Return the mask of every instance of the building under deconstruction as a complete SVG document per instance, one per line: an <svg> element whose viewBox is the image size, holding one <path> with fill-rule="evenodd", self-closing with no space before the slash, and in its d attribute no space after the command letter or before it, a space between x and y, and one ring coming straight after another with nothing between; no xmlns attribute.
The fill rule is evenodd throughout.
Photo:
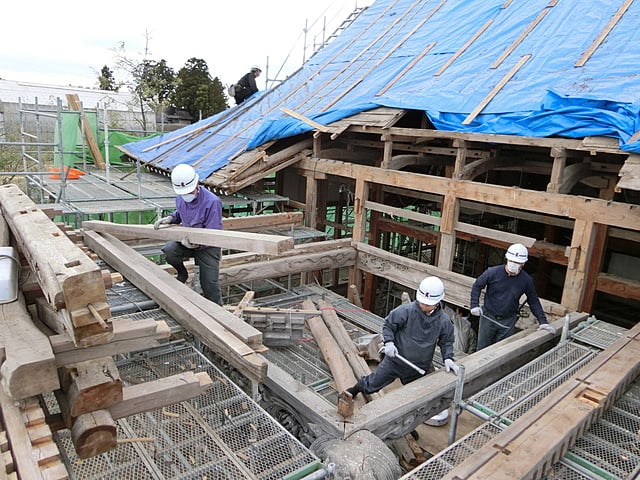
<svg viewBox="0 0 640 480"><path fill-rule="evenodd" d="M18 300L3 305L2 414L7 435L5 471L21 478L394 478L436 479L507 478L638 479L640 462L639 311L640 213L638 206L638 90L633 88L640 51L634 41L638 2L514 1L440 1L378 0L286 81L231 109L172 133L120 146L131 167L84 166L75 179L43 175L38 180L49 202L34 201L14 184L0 189L5 245L14 247L22 264ZM515 335L487 349L455 355L464 372L456 377L440 369L404 386L394 385L347 413L338 408L340 391L375 366L375 339L387 314L429 274L443 279L448 304L468 307L472 281L489 266L502 263L506 247L517 242L529 247L529 271L556 334L537 330L525 305ZM220 274L225 306L213 305L198 294L198 286L177 283L159 251L164 241L181 237L180 227L153 230L153 219L173 209L174 197L167 175L180 162L193 165L205 185L224 199L225 235L205 231L198 240L224 248ZM449 406L448 427L428 425Z"/></svg>

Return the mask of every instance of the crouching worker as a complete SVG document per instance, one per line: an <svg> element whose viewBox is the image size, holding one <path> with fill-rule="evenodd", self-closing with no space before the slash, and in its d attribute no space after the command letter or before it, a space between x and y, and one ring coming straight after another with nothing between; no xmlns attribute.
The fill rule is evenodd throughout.
<svg viewBox="0 0 640 480"><path fill-rule="evenodd" d="M440 279L432 276L422 280L416 292L416 301L400 305L390 312L385 321L383 328L384 351L385 356L374 372L359 379L356 385L345 390L354 399L359 393L372 394L391 384L395 379L399 379L403 385L418 379L422 374L402 360L400 356L428 373L433 371L432 361L436 346L440 348L447 372L452 371L457 375L459 367L454 361L454 327L449 317L442 308L440 303L444 297L444 285Z"/></svg>
<svg viewBox="0 0 640 480"><path fill-rule="evenodd" d="M198 185L199 177L196 171L188 164L178 164L171 173L171 180L174 191L177 195L176 200L176 210L170 215L161 218L154 223L154 229L158 229L161 225L180 224L181 226L195 228L222 229L222 201L214 194L205 188ZM188 277L188 273L184 265L184 260L193 257L199 269L199 278L204 297L217 304L221 304L221 291L219 281L219 269L221 254L221 247L205 246L191 244L187 236L180 241L168 241L161 250L166 256L167 262L177 270L177 281L185 283Z"/></svg>

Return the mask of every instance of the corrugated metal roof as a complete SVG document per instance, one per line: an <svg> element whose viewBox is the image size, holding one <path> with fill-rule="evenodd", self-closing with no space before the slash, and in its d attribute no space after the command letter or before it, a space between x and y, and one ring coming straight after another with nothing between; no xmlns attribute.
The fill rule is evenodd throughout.
<svg viewBox="0 0 640 480"><path fill-rule="evenodd" d="M34 105L36 100L40 106L55 106L59 97L66 107L66 94L74 93L78 95L85 108L92 109L98 105L102 107L106 104L110 110L130 111L138 105L136 97L127 92L117 92L68 86L57 86L7 80L0 80L0 102L11 103L16 103L20 101L24 104Z"/></svg>

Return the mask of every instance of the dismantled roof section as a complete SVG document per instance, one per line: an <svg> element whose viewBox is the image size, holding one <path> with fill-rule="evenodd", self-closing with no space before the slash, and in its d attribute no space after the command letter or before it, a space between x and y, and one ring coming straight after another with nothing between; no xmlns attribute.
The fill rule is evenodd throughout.
<svg viewBox="0 0 640 480"><path fill-rule="evenodd" d="M508 0L467 1L463 0L379 0L359 15L335 40L314 55L299 70L276 87L257 94L244 103L182 129L158 137L127 144L120 149L134 159L167 171L179 163L191 163L204 180L242 155L245 163L257 162L263 152L251 151L272 141L318 129L355 114L379 107L424 111L434 129L541 137L582 138L588 136L607 136L617 138L623 151L640 152L639 132L640 58L639 39L640 3L631 0L599 1L571 0L529 0L521 3Z"/></svg>

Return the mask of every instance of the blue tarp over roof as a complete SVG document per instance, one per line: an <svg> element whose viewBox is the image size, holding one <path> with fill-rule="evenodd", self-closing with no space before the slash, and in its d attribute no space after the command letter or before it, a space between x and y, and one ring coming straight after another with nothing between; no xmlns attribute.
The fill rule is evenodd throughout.
<svg viewBox="0 0 640 480"><path fill-rule="evenodd" d="M276 87L257 94L243 104L179 130L158 137L125 145L123 149L135 158L168 170L179 163L192 163L203 179L224 166L235 156L270 141L310 131L312 127L284 113L280 108L285 107L324 125L378 106L424 111L436 128L442 130L529 136L579 138L598 135L619 138L621 149L640 153L640 142L627 143L640 126L640 1L625 5L624 0L446 0L378 0L327 46L315 54L298 71ZM470 123L464 119L478 112ZM600 44L596 41L608 32Z"/></svg>

